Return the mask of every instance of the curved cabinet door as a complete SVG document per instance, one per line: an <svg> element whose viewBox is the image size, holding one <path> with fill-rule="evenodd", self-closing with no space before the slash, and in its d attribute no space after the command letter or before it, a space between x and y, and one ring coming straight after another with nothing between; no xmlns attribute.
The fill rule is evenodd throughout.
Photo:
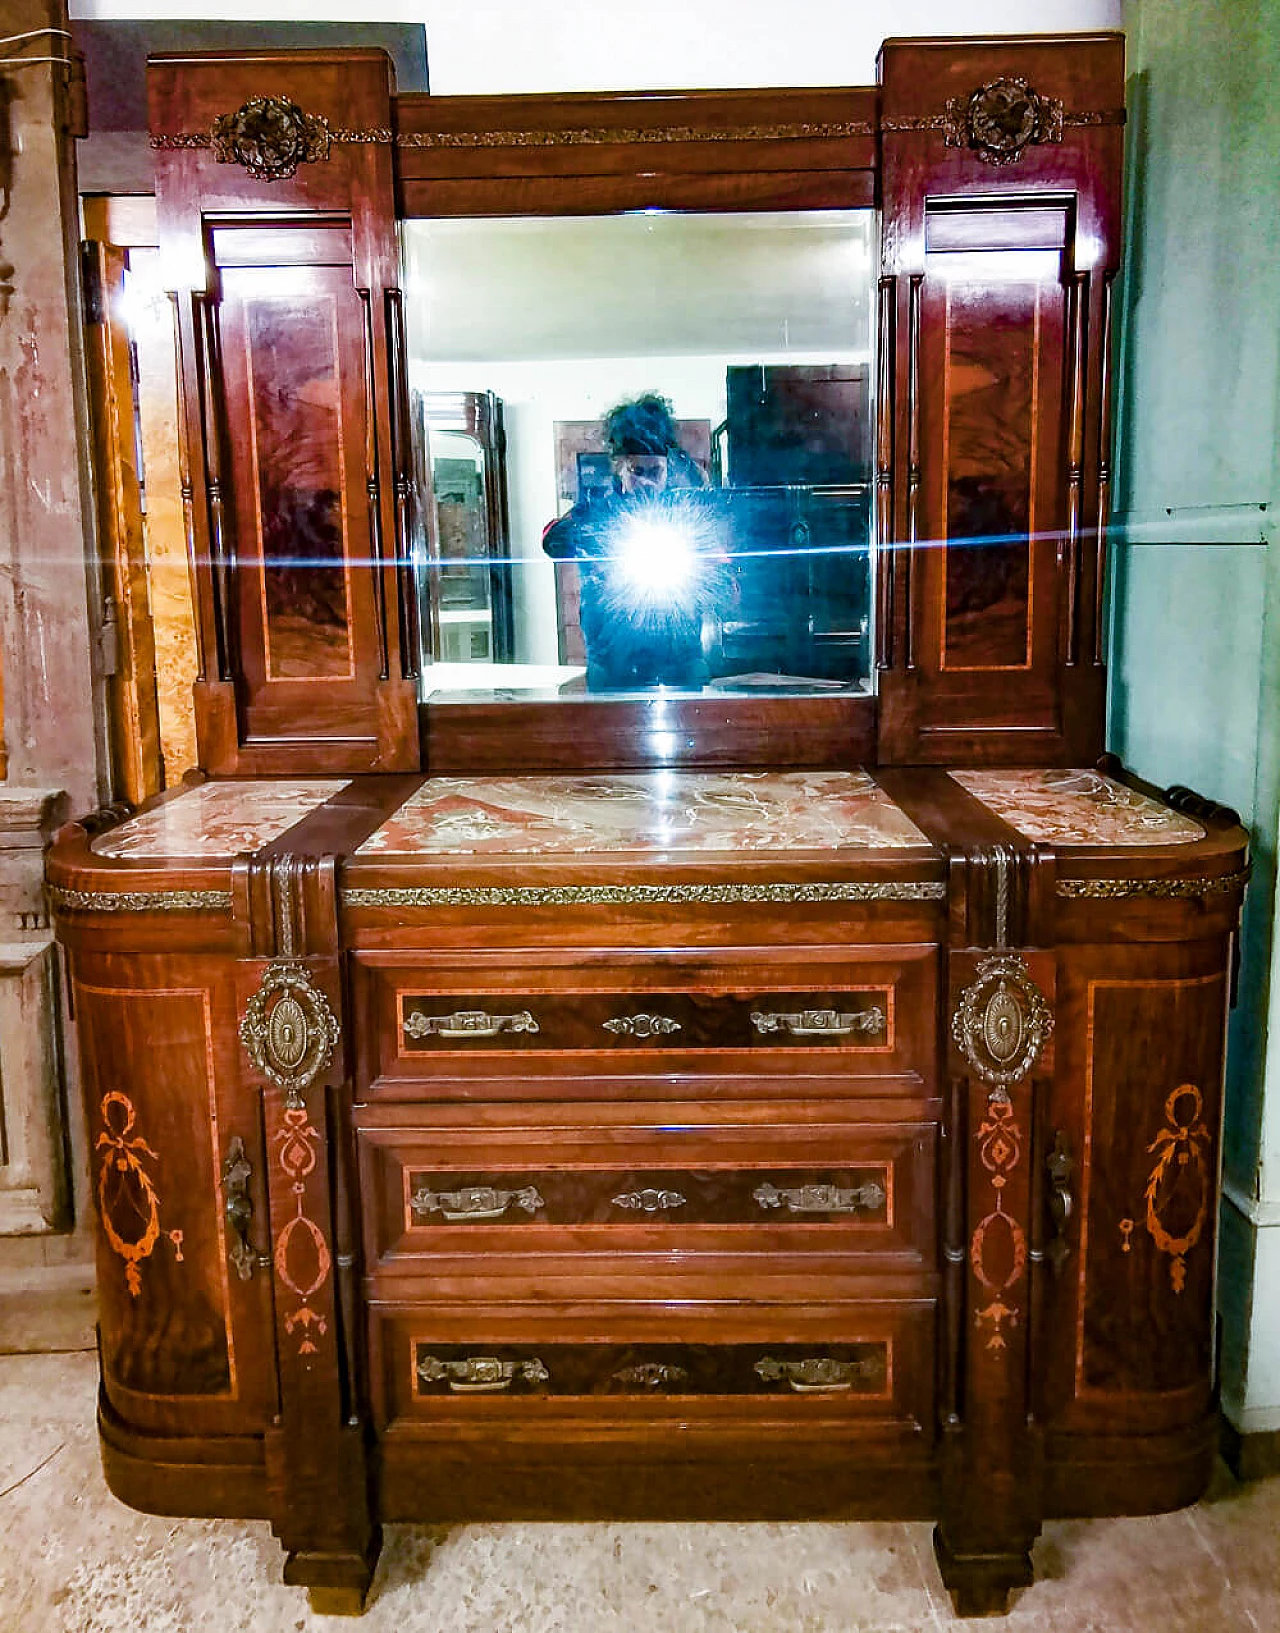
<svg viewBox="0 0 1280 1633"><path fill-rule="evenodd" d="M97 1213L101 1359L106 1405L125 1428L151 1434L211 1437L260 1433L275 1411L270 1282L268 1270L236 1253L242 1236L260 1250L267 1237L258 1097L239 1089L233 960L202 956L103 954L75 958L73 990L82 1066L92 1185Z"/></svg>

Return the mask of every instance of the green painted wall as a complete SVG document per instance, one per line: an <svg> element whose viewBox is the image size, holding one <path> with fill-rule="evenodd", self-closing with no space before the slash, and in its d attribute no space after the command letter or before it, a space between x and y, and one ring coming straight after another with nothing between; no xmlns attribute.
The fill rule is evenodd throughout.
<svg viewBox="0 0 1280 1633"><path fill-rule="evenodd" d="M1224 1398L1275 1413L1280 1428L1280 1357L1257 1353L1265 1337L1255 1318L1264 1291L1255 1282L1258 1231L1280 1228L1280 1012L1268 1060L1268 1011L1280 1008L1270 980L1280 799L1280 91L1280 7L1275 0L1135 0L1125 7L1130 78L1127 183L1128 244L1119 363L1117 542L1113 558L1110 745L1140 773L1159 783L1182 782L1239 809L1252 832L1255 874L1246 911L1240 998L1229 1036L1226 1184L1241 1205L1223 1225ZM1264 1292L1280 1303L1280 1285Z"/></svg>

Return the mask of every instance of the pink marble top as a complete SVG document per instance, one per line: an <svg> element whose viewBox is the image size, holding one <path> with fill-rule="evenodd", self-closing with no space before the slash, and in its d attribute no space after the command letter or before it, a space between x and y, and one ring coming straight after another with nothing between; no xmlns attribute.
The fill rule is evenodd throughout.
<svg viewBox="0 0 1280 1633"><path fill-rule="evenodd" d="M125 860L230 857L244 851L254 851L273 841L346 786L346 779L335 780L215 782L199 785L107 832L92 843L91 849L101 856Z"/></svg>
<svg viewBox="0 0 1280 1633"><path fill-rule="evenodd" d="M428 781L359 848L362 856L433 854L582 854L601 851L666 852L774 851L897 848L928 845L926 838L867 774L838 772L756 773L663 772L480 779L436 778Z"/></svg>
<svg viewBox="0 0 1280 1633"><path fill-rule="evenodd" d="M1104 775L1090 770L1041 769L1022 771L951 771L951 777L1026 838L1058 845L1138 846L1189 843L1203 838L1206 832L1197 822Z"/></svg>

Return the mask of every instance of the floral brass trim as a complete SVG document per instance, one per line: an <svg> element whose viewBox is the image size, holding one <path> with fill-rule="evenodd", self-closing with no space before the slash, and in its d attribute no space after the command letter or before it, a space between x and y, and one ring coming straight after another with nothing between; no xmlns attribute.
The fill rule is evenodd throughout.
<svg viewBox="0 0 1280 1633"><path fill-rule="evenodd" d="M886 900L909 901L944 901L947 887L941 882L892 881L797 884L588 885L509 887L353 887L342 892L342 903L352 909L520 906L712 904L805 904Z"/></svg>
<svg viewBox="0 0 1280 1633"><path fill-rule="evenodd" d="M681 1030L681 1024L669 1017L647 1013L613 1018L602 1023L603 1029L616 1036L632 1036L642 1040L661 1035L668 1035Z"/></svg>
<svg viewBox="0 0 1280 1633"><path fill-rule="evenodd" d="M975 1312L975 1325L982 1331L984 1322L991 1324L987 1348L999 1352L1007 1347L1004 1329L1017 1326L1020 1311L1004 1297L1023 1275L1028 1254L1027 1238L1019 1222L1004 1210L1003 1197L1009 1174L1020 1164L1022 1150L1022 1134L1008 1098L993 1092L988 1100L986 1116L977 1133L980 1161L990 1175L996 1204L977 1224L970 1240L969 1259L974 1275L991 1296L986 1304ZM989 1253L993 1238L1002 1234L1005 1238L1007 1262L1001 1270L993 1267Z"/></svg>
<svg viewBox="0 0 1280 1633"><path fill-rule="evenodd" d="M678 1191L652 1188L646 1188L638 1191L621 1193L611 1199L614 1206L648 1214L673 1210L685 1205L687 1199Z"/></svg>
<svg viewBox="0 0 1280 1633"><path fill-rule="evenodd" d="M1053 1018L1048 1005L1033 981L1022 958L1016 954L1005 954L980 962L974 979L961 993L952 1020L952 1036L976 1078L996 1090L995 1098L1007 1098L1007 1088L1031 1071L1053 1029Z"/></svg>
<svg viewBox="0 0 1280 1633"><path fill-rule="evenodd" d="M249 1000L238 1033L255 1069L285 1090L288 1104L294 1108L301 1105L301 1096L330 1063L341 1028L324 993L313 984L305 968L298 964L276 963L267 967L258 990Z"/></svg>
<svg viewBox="0 0 1280 1633"><path fill-rule="evenodd" d="M234 113L219 116L208 131L162 133L151 136L149 146L158 151L211 150L217 162L241 162L250 174L266 180L286 179L295 173L300 163L328 160L332 145L391 145L403 150L524 148L807 140L834 140L875 136L875 125L864 120L799 122L747 126L571 127L556 130L438 131L397 133L388 127L332 127L323 116L308 115L287 97L253 98Z"/></svg>
<svg viewBox="0 0 1280 1633"><path fill-rule="evenodd" d="M171 912L204 911L230 912L232 907L231 891L206 889L127 891L88 891L49 886L47 892L50 905L56 910L115 912Z"/></svg>
<svg viewBox="0 0 1280 1633"><path fill-rule="evenodd" d="M318 1353L311 1332L321 1335L327 1331L327 1319L309 1303L328 1280L332 1258L323 1231L305 1212L306 1178L316 1169L319 1134L310 1122L305 1106L284 1106L283 1125L273 1136L279 1147L279 1159L295 1199L296 1211L280 1231L274 1245L273 1261L278 1281L299 1300L299 1307L284 1317L285 1332L291 1336L298 1327L302 1332L298 1351L300 1355ZM299 1235L314 1256L314 1263L299 1266L296 1245Z"/></svg>
<svg viewBox="0 0 1280 1633"><path fill-rule="evenodd" d="M1186 1082L1171 1092L1165 1103L1166 1124L1147 1148L1149 1154L1159 1153L1145 1189L1146 1227L1158 1250L1171 1256L1170 1275L1174 1293L1183 1293L1186 1279L1186 1256L1199 1242L1205 1222L1212 1185L1208 1156L1212 1141L1203 1117L1203 1100L1199 1088ZM1171 1168L1176 1171L1194 1167L1198 1193L1196 1211L1190 1225L1176 1237L1164 1224L1159 1196L1161 1185ZM1189 1101L1189 1109L1180 1112L1180 1102Z"/></svg>
<svg viewBox="0 0 1280 1633"><path fill-rule="evenodd" d="M624 1386L638 1386L648 1392L686 1382L688 1377L687 1369L674 1364L658 1362L644 1362L618 1369L611 1376L609 1381Z"/></svg>
<svg viewBox="0 0 1280 1633"><path fill-rule="evenodd" d="M160 1157L140 1134L130 1137L136 1123L136 1110L126 1094L113 1090L103 1095L100 1111L104 1127L94 1145L101 1153L97 1190L102 1231L112 1251L125 1261L125 1281L131 1297L138 1298L141 1292L140 1265L151 1256L161 1236L160 1199L142 1158L158 1163ZM174 1246L177 1262L182 1262L182 1230L164 1232ZM132 1220L126 1223L120 1212L125 1191ZM128 1235L129 1225L141 1225L141 1230Z"/></svg>
<svg viewBox="0 0 1280 1633"><path fill-rule="evenodd" d="M725 128L710 126L615 127L570 127L553 130L443 131L402 133L395 138L398 147L424 149L442 148L469 149L652 144L695 142L749 142L753 141L835 139L875 135L875 127L870 121L841 121L799 122Z"/></svg>
<svg viewBox="0 0 1280 1633"><path fill-rule="evenodd" d="M1000 165L1016 162L1029 145L1061 143L1065 129L1124 126L1127 117L1124 108L1078 111L1066 110L1060 100L1041 96L1019 79L999 79L977 89L967 97L949 98L942 114L884 116L880 121L880 130L891 133L941 131L947 146L972 149L982 161Z"/></svg>
<svg viewBox="0 0 1280 1633"><path fill-rule="evenodd" d="M1156 899L1194 899L1232 893L1244 888L1251 876L1251 866L1233 872L1217 875L1188 878L1068 879L1058 879L1055 894L1068 899L1119 900L1142 897Z"/></svg>

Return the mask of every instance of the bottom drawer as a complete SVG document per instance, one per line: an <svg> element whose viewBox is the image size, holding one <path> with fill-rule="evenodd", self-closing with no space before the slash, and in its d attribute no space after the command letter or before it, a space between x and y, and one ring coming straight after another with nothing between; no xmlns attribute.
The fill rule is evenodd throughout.
<svg viewBox="0 0 1280 1633"><path fill-rule="evenodd" d="M527 1308L374 1308L371 1336L378 1428L493 1426L548 1433L586 1419L599 1427L671 1424L732 1431L769 1422L862 1421L919 1430L932 1424L934 1304L923 1300L813 1307L698 1307L675 1311L668 1306L578 1307L556 1315Z"/></svg>

